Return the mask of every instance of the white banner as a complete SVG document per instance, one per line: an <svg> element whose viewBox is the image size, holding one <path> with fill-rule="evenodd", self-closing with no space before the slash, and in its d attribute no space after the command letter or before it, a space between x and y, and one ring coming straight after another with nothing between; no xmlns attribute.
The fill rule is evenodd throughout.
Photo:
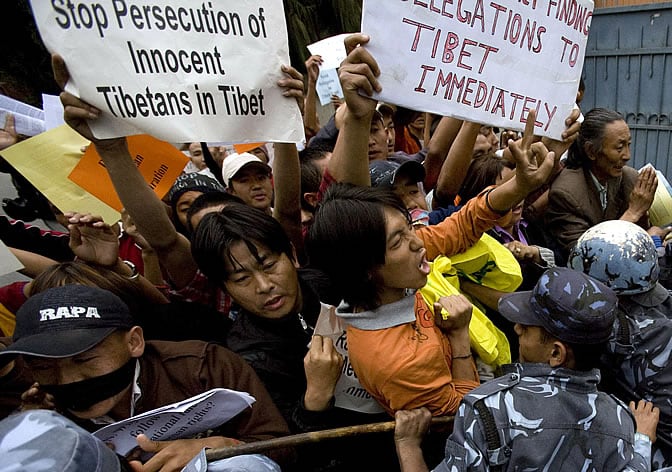
<svg viewBox="0 0 672 472"><path fill-rule="evenodd" d="M52 52L63 56L71 76L67 90L102 110L104 116L95 122L93 131L98 139L145 133L169 142L298 142L304 139L302 118L295 100L284 97L275 82L283 76L280 65L290 63L285 19L282 0L252 0L194 2L190 0L101 0L97 2L57 2L31 0L34 16L45 46Z"/></svg>
<svg viewBox="0 0 672 472"><path fill-rule="evenodd" d="M426 111L516 130L523 130L528 110L537 110L535 134L559 138L564 128L564 121L574 107L592 15L593 2L589 0L389 0L364 0L363 9L362 32L372 37L366 47L377 61L381 71L380 81L383 88L377 99L420 111Z"/></svg>

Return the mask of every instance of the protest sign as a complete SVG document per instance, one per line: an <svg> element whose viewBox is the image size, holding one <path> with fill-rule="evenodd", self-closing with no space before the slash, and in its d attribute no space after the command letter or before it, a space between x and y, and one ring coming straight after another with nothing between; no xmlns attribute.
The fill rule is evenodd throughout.
<svg viewBox="0 0 672 472"><path fill-rule="evenodd" d="M145 181L160 199L164 197L187 164L188 158L180 151L172 145L147 135L136 135L128 138L129 152ZM89 146L77 166L73 169L68 178L108 205L120 212L123 207L101 158L94 146Z"/></svg>
<svg viewBox="0 0 672 472"><path fill-rule="evenodd" d="M61 211L75 211L83 213L89 213L101 216L106 223L111 224L119 220L120 213L68 179L68 175L79 162L82 156L82 148L90 143L84 138L67 125L61 125L18 143L1 151L0 154L20 173L25 177L53 204Z"/></svg>
<svg viewBox="0 0 672 472"><path fill-rule="evenodd" d="M516 130L523 130L528 110L536 110L535 134L559 139L564 128L564 121L573 108L583 65L586 44L592 17L593 2L589 0L529 0L503 1L468 0L392 0L384 2L365 0L363 4L362 32L372 37L366 47L377 61L381 71L379 78L383 91L374 98L416 110L435 113Z"/></svg>
<svg viewBox="0 0 672 472"><path fill-rule="evenodd" d="M321 105L324 106L330 103L333 95L343 99L344 97L337 71L336 69L328 69L320 68L320 70L316 86L316 89Z"/></svg>
<svg viewBox="0 0 672 472"><path fill-rule="evenodd" d="M280 65L290 63L285 19L282 0L214 0L198 3L187 0L103 0L91 2L50 2L31 0L32 10L42 39L48 50L63 56L71 77L66 89L101 110L102 116L91 123L93 133L99 139L146 133L168 142L190 142L199 141L222 142L267 141L296 142L304 139L302 119L296 100L284 96L275 82L284 76Z"/></svg>
<svg viewBox="0 0 672 472"><path fill-rule="evenodd" d="M336 69L340 67L340 63L346 58L346 52L344 43L344 39L350 34L345 33L329 37L306 46L311 54L321 56L322 60L321 68L328 69Z"/></svg>
<svg viewBox="0 0 672 472"><path fill-rule="evenodd" d="M102 428L92 434L107 444L113 444L116 453L124 456L137 446L136 436L143 434L155 441L190 438L195 435L220 426L228 421L253 404L256 400L249 393L220 388L216 388L185 400L149 411L118 422Z"/></svg>

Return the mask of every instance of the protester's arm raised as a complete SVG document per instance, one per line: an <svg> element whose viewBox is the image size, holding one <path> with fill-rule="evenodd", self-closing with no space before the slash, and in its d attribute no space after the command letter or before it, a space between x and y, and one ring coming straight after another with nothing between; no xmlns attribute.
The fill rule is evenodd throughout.
<svg viewBox="0 0 672 472"><path fill-rule="evenodd" d="M295 248L299 262L306 262L303 253L303 240L301 226L300 173L300 163L297 149L295 143L276 143L274 146L275 152L273 164L274 188L274 201L273 216L281 225L289 237ZM304 99L303 94L303 83L301 74L294 67L283 66L284 77L278 81L278 86L284 89L283 96L296 99L298 103L302 103Z"/></svg>
<svg viewBox="0 0 672 472"><path fill-rule="evenodd" d="M191 255L190 244L187 238L178 233L165 210L164 205L146 183L133 161L125 138L106 139L102 140L94 137L86 121L98 118L100 111L67 92L62 92L60 96L64 109L65 122L81 135L92 142L101 156L119 197L124 206L136 223L139 231L155 250L175 287L181 288L187 285L194 277L197 267ZM52 65L56 81L63 89L69 77L68 71L62 58L57 55L52 55Z"/></svg>
<svg viewBox="0 0 672 472"><path fill-rule="evenodd" d="M449 151L455 140L462 125L462 120L450 117L442 117L439 122L434 133L429 140L427 155L423 164L425 168L426 174L424 185L426 191L430 191L436 187L439 176Z"/></svg>
<svg viewBox="0 0 672 472"><path fill-rule="evenodd" d="M70 246L74 254L82 261L92 265L104 267L126 277L133 277L144 296L151 302L160 304L169 303L165 296L156 288L154 284L141 275L134 277L133 271L119 256L119 242L118 235L111 226L105 223L100 216L93 215L86 213L67 212L63 214L68 218L70 235Z"/></svg>
<svg viewBox="0 0 672 472"><path fill-rule="evenodd" d="M380 73L378 66L373 57L361 46L369 42L369 37L362 34L352 34L345 39L346 52L348 53L339 70L339 77L344 94L346 104L338 109L344 109L338 137L331 159L328 165L328 171L336 181L366 186L370 186L370 179L368 163L368 145L371 120L374 113L377 101L369 97L374 93L382 90L377 78ZM360 94L361 90L365 95Z"/></svg>
<svg viewBox="0 0 672 472"><path fill-rule="evenodd" d="M454 204L455 197L458 193L467 174L472 159L474 146L481 127L478 123L464 121L457 135L449 150L448 154L441 168L434 193L434 200L438 206L445 206Z"/></svg>
<svg viewBox="0 0 672 472"><path fill-rule="evenodd" d="M306 60L305 64L307 75L307 87L304 102L304 126L308 139L316 134L320 128L316 102L317 98L316 86L322 60L321 56L317 55L312 55Z"/></svg>

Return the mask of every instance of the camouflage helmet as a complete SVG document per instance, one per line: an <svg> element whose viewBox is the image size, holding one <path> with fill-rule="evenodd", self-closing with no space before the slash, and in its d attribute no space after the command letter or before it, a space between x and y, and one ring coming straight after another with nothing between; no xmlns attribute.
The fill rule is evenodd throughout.
<svg viewBox="0 0 672 472"><path fill-rule="evenodd" d="M655 245L649 234L636 224L630 222L618 220L611 220L597 224L585 232L579 239L569 256L568 266L575 270L583 272L604 283L620 295L631 295L646 292L655 286L659 277L658 257Z"/></svg>

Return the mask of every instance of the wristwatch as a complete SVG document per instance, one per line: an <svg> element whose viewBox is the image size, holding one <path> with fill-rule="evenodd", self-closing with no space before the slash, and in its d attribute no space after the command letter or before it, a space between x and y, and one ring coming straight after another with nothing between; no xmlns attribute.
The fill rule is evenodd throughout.
<svg viewBox="0 0 672 472"><path fill-rule="evenodd" d="M122 260L123 263L130 268L132 272L130 276L126 276L127 280L133 281L138 279L140 274L139 273L135 264L132 262L128 260Z"/></svg>

